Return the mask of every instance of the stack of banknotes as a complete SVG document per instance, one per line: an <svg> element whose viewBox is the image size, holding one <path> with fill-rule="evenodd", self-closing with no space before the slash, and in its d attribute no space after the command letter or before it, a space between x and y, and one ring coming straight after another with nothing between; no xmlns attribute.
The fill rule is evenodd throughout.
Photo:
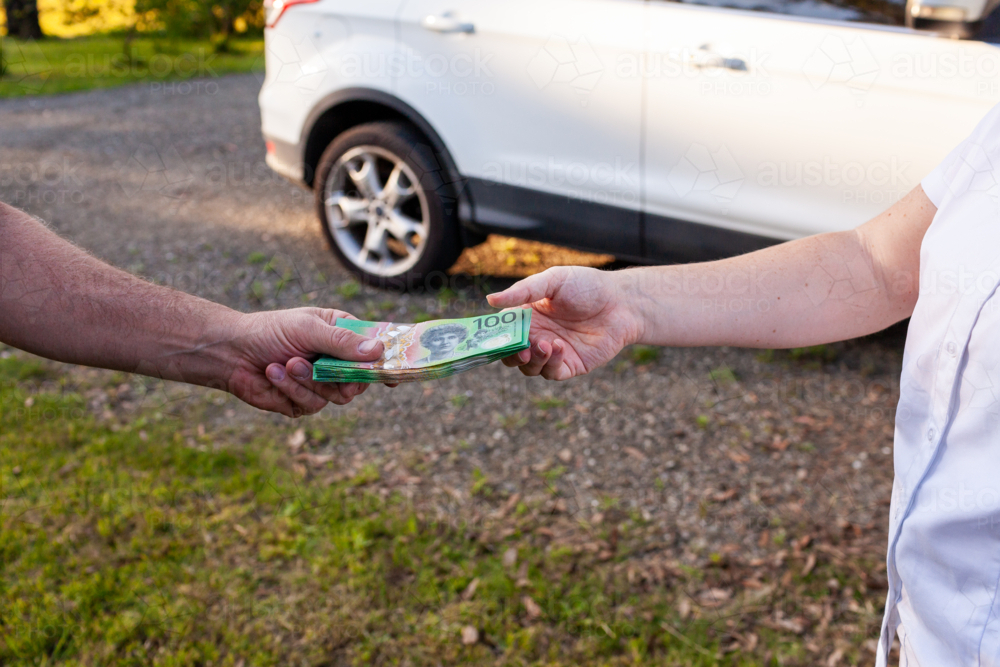
<svg viewBox="0 0 1000 667"><path fill-rule="evenodd" d="M325 382L397 383L436 380L488 364L529 347L531 309L517 309L471 318L429 321L417 324L403 324L391 322L371 322L339 318L336 325L379 340L385 345L382 358L374 362L356 362L324 357L314 363L313 380Z"/></svg>

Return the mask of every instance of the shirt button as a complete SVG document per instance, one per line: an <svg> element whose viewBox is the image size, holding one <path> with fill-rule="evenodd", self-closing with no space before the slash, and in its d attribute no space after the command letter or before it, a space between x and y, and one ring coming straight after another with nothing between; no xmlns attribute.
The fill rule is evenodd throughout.
<svg viewBox="0 0 1000 667"><path fill-rule="evenodd" d="M955 356L957 349L957 345L953 342L947 342L946 349L949 355Z"/></svg>
<svg viewBox="0 0 1000 667"><path fill-rule="evenodd" d="M927 434L927 440L929 441L933 441L936 433L934 428L932 427L928 429Z"/></svg>

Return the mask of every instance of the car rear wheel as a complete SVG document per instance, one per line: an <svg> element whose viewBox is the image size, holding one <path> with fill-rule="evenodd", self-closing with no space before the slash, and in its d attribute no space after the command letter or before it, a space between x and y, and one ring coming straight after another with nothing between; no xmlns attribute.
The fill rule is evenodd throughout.
<svg viewBox="0 0 1000 667"><path fill-rule="evenodd" d="M344 265L367 283L385 287L412 289L422 286L429 274L450 268L462 250L457 218L456 199L451 188L445 183L433 153L419 135L406 125L393 122L378 122L359 126L345 132L333 141L320 159L315 181L316 203L325 234L332 250Z"/></svg>

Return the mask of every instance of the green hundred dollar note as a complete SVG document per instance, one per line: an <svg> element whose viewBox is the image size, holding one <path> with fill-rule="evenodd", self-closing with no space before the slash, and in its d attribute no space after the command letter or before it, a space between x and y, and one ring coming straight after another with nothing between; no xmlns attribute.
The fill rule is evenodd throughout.
<svg viewBox="0 0 1000 667"><path fill-rule="evenodd" d="M314 363L314 380L326 382L406 382L439 379L492 362L527 348L531 314L531 309L518 309L470 318L432 321L415 324L338 319L336 325L382 341L385 349L382 358L374 362L357 362L324 357Z"/></svg>

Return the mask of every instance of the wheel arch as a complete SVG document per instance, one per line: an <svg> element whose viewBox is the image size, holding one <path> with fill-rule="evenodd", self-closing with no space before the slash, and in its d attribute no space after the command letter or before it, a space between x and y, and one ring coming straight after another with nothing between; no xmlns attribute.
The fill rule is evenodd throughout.
<svg viewBox="0 0 1000 667"><path fill-rule="evenodd" d="M379 121L396 120L408 123L427 141L436 161L443 171L442 179L453 187L458 201L458 218L465 233L479 236L475 229L473 203L470 196L465 178L460 173L445 143L427 120L415 109L400 99L386 92L368 88L350 88L337 91L325 97L316 105L305 121L302 142L303 181L311 188L319 161L328 144L343 132L364 123ZM482 240L477 238L465 238L466 246Z"/></svg>

